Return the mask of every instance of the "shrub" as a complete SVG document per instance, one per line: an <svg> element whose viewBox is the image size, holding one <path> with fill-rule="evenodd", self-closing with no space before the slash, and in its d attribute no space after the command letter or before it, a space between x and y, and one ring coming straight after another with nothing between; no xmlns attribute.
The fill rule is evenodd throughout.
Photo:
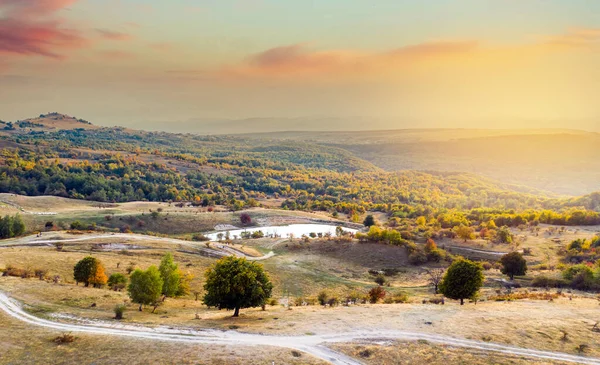
<svg viewBox="0 0 600 365"><path fill-rule="evenodd" d="M383 299L386 295L386 291L380 286L378 286L371 289L368 294L369 298L369 302L373 304L377 303L379 300Z"/></svg>
<svg viewBox="0 0 600 365"><path fill-rule="evenodd" d="M114 307L115 319L119 320L123 319L123 315L126 309L126 306L123 304L119 304Z"/></svg>
<svg viewBox="0 0 600 365"><path fill-rule="evenodd" d="M210 241L210 238L201 233L197 233L193 235L192 238L193 241L199 241L203 242L206 241Z"/></svg>
<svg viewBox="0 0 600 365"><path fill-rule="evenodd" d="M328 298L327 303L330 307L334 307L338 305L339 305L339 299L337 297L333 296Z"/></svg>
<svg viewBox="0 0 600 365"><path fill-rule="evenodd" d="M547 277L548 276L539 275L541 276L536 276L533 280L531 285L534 287L553 288L561 288L567 286L568 283L565 281L560 279Z"/></svg>
<svg viewBox="0 0 600 365"><path fill-rule="evenodd" d="M412 252L409 255L408 259L410 264L415 265L421 265L425 263L428 261L426 253L420 249L417 249Z"/></svg>
<svg viewBox="0 0 600 365"><path fill-rule="evenodd" d="M394 294L391 298L393 303L407 303L409 300L409 296L405 293L396 293L398 294Z"/></svg>
<svg viewBox="0 0 600 365"><path fill-rule="evenodd" d="M317 302L318 300L319 304L323 306L327 304L328 299L328 295L326 291L322 291L318 294L317 298Z"/></svg>
<svg viewBox="0 0 600 365"><path fill-rule="evenodd" d="M487 270L491 270L493 267L494 266L490 263L486 261L485 261L481 263L483 264L482 265L483 269L487 271Z"/></svg>
<svg viewBox="0 0 600 365"><path fill-rule="evenodd" d="M88 227L87 226L79 221L75 221L70 224L70 229L75 230L84 230Z"/></svg>
<svg viewBox="0 0 600 365"><path fill-rule="evenodd" d="M595 285L594 278L594 274L591 268L584 264L580 264L578 265L574 265L569 267L563 271L562 275L564 279L570 282L570 285L573 289L586 290L593 288Z"/></svg>
<svg viewBox="0 0 600 365"><path fill-rule="evenodd" d="M65 333L65 334L59 336L53 339L53 342L60 345L60 344L64 344L73 343L76 339L76 337L69 333Z"/></svg>
<svg viewBox="0 0 600 365"><path fill-rule="evenodd" d="M49 271L45 269L36 269L34 273L36 277L37 277L41 280L45 280L44 279Z"/></svg>
<svg viewBox="0 0 600 365"><path fill-rule="evenodd" d="M386 282L386 280L383 274L378 274L374 279L375 283L376 283L381 286L383 286Z"/></svg>
<svg viewBox="0 0 600 365"><path fill-rule="evenodd" d="M124 275L120 273L114 273L112 274L111 274L108 280L107 284L109 288L115 291L119 291L123 290L126 286L127 282L127 277Z"/></svg>
<svg viewBox="0 0 600 365"><path fill-rule="evenodd" d="M242 213L240 216L240 220L243 225L250 225L252 222L252 220L249 214L247 213Z"/></svg>

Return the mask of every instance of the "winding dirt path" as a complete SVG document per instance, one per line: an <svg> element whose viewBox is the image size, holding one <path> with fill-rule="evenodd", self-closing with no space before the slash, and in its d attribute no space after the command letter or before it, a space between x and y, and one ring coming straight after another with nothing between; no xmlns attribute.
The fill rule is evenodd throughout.
<svg viewBox="0 0 600 365"><path fill-rule="evenodd" d="M359 361L325 347L327 343L348 342L360 340L369 342L385 340L405 340L409 341L424 340L435 343L458 347L525 357L535 360L549 360L592 365L600 365L600 359L555 352L528 349L498 344L456 338L440 335L406 331L386 331L368 330L322 335L282 336L240 333L231 331L177 329L162 327L152 328L128 324L105 322L96 322L88 324L67 323L52 321L34 316L25 312L19 303L0 291L0 309L10 316L31 325L39 326L63 332L74 332L113 336L121 336L154 340L187 343L224 345L273 346L299 350L307 353L336 365L361 365Z"/></svg>

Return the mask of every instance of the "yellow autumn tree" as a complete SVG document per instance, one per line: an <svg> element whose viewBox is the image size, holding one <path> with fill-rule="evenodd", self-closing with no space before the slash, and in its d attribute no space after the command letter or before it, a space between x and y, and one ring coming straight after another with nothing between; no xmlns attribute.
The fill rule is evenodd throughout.
<svg viewBox="0 0 600 365"><path fill-rule="evenodd" d="M102 263L98 260L97 260L91 273L89 283L93 285L95 288L100 287L106 285L108 279L105 273L105 269Z"/></svg>

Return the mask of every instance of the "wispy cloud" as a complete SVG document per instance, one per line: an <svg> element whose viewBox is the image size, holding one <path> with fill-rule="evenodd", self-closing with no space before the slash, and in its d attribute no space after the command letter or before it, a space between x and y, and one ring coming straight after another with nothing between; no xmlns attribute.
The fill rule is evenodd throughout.
<svg viewBox="0 0 600 365"><path fill-rule="evenodd" d="M546 43L551 45L576 47L599 46L600 44L600 28L571 28L562 34L548 37L545 37Z"/></svg>
<svg viewBox="0 0 600 365"><path fill-rule="evenodd" d="M0 0L0 8L11 17L17 17L46 16L52 13L65 8L76 2L78 0Z"/></svg>
<svg viewBox="0 0 600 365"><path fill-rule="evenodd" d="M76 0L0 0L0 13L4 14L4 18L0 18L0 54L9 55L34 55L59 59L64 58L62 50L81 47L88 43L80 31L65 26L62 21L53 16L54 13L74 3Z"/></svg>
<svg viewBox="0 0 600 365"><path fill-rule="evenodd" d="M61 51L65 49L81 47L87 43L86 39L76 30L62 28L60 23L54 21L36 22L32 22L20 19L0 19L0 54L25 55L35 55L59 59L64 58Z"/></svg>
<svg viewBox="0 0 600 365"><path fill-rule="evenodd" d="M235 76L282 76L291 77L299 75L316 74L342 74L363 72L384 71L420 62L425 60L464 55L478 51L479 42L470 41L446 41L428 42L406 46L380 52L369 52L357 50L337 50L313 51L306 43L275 47L250 56L242 62L236 65L225 67L220 71L222 75Z"/></svg>

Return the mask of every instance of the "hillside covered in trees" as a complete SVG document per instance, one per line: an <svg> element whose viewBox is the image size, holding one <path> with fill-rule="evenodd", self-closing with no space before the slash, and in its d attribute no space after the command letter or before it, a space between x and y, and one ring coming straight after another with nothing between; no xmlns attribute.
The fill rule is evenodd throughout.
<svg viewBox="0 0 600 365"><path fill-rule="evenodd" d="M244 136L204 136L137 131L120 128L94 128L88 122L75 119L61 127L46 127L42 115L34 121L18 121L3 129L0 138L0 192L28 195L51 195L104 202L122 202L139 200L160 201L186 201L198 205L225 205L234 210L255 206L267 199L279 200L281 209L314 210L345 213L350 216L371 211L385 212L392 217L447 216L467 218L474 211L496 217L506 216L517 225L531 220L556 224L600 224L600 192L576 198L560 198L528 187L503 183L469 173L455 172L427 172L409 171L387 172L341 148L302 141L248 138Z"/></svg>

